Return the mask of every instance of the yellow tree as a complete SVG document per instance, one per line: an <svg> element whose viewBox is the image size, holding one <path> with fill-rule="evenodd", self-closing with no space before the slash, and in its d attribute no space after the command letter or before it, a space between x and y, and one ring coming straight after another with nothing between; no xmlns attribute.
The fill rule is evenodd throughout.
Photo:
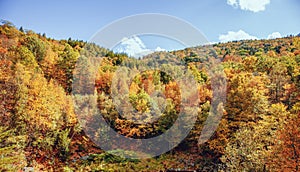
<svg viewBox="0 0 300 172"><path fill-rule="evenodd" d="M64 91L63 88L51 81L49 82L44 78L42 74L26 68L21 64L17 62L16 67L16 73L15 80L17 87L15 114L15 125L21 134L27 135L28 137L26 150L28 148L33 155L33 159L38 153L29 149L39 149L43 151L50 151L54 148L57 149L68 150L65 146L69 146L60 139L69 132L68 128L71 124L76 122L72 104L69 98ZM60 145L54 145L58 139ZM67 138L65 142L71 142Z"/></svg>
<svg viewBox="0 0 300 172"><path fill-rule="evenodd" d="M260 114L265 114L268 107L268 99L267 95L268 91L266 87L269 81L268 81L267 77L262 74L261 76L255 76L251 73L243 72L238 73L232 72L226 70L228 78L228 87L227 100L225 109L228 114L229 127L233 132L239 128L246 125L250 124L254 124L261 118Z"/></svg>
<svg viewBox="0 0 300 172"><path fill-rule="evenodd" d="M258 121L256 125L250 126L245 126L241 128L231 137L230 141L226 147L225 153L221 158L222 162L226 165L226 169L230 171L264 171L274 169L267 165L269 160L273 160L272 151L278 142L277 135L277 131L281 130L282 127L286 118L290 115L286 108L283 104L274 104L268 109L268 113L262 115L262 119Z"/></svg>
<svg viewBox="0 0 300 172"><path fill-rule="evenodd" d="M16 136L13 130L6 129L8 128L6 127L0 126L0 171L17 171L22 169L23 167L27 165L23 149L24 143L26 137L22 136Z"/></svg>

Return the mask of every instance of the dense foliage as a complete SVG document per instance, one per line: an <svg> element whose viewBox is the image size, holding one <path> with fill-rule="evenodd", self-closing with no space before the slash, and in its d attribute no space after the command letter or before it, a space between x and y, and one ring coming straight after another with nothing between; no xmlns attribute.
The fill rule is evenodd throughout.
<svg viewBox="0 0 300 172"><path fill-rule="evenodd" d="M135 171L148 170L152 171L178 169L208 171L215 169L221 171L300 171L300 37L288 37L271 40L238 41L215 44L204 52L202 47L195 47L172 52L157 52L149 55L140 60L131 58L124 54L117 54L93 44L71 39L58 41L22 28L18 30L10 22L3 22L0 29L0 171L15 171L30 167L39 170L67 171L76 170L82 171L115 170ZM90 140L79 124L71 93L84 91L72 87L72 83L88 85L89 73L95 73L94 83L89 84L93 91L84 93L97 97L96 105L106 120L116 132L127 137L138 138L150 138L161 134L169 128L178 117L183 94L173 77L163 71L155 70L147 70L137 75L130 81L128 73L124 72L122 82L117 83L117 88L112 88L112 83L119 65L127 65L134 69L143 65L142 61L155 63L148 59L156 59L156 62L163 64L170 57L174 62L186 65L197 81L198 99L197 109L198 115L196 123L189 135L173 150L158 157L145 160L131 160L115 156L102 150ZM223 112L223 116L217 130L206 143L198 145L198 139L205 121L209 113L213 96L212 84L213 80L203 64L209 59L215 59L220 61L227 79L226 101ZM127 111L121 115L113 102L113 89L129 93L128 99L134 110L133 112ZM74 71L76 65L88 66L90 71L79 80L73 78L80 70ZM152 111L165 109L157 121ZM179 73L172 65L165 64L164 69ZM94 57L94 61L80 61L79 57ZM86 113L87 122L95 120L93 114ZM164 98L153 99L152 94L163 94ZM136 124L134 120L144 120L144 124ZM76 97L76 101L84 101L85 97ZM130 88L123 86L131 81ZM95 60L99 65L90 66ZM173 133L175 137L182 133Z"/></svg>

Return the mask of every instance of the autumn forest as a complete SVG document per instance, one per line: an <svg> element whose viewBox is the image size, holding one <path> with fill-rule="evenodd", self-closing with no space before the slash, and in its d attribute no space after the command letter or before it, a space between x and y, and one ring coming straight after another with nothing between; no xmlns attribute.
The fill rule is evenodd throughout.
<svg viewBox="0 0 300 172"><path fill-rule="evenodd" d="M235 41L204 46L198 46L170 52L155 52L139 59L134 58L122 53L116 53L92 43L73 39L57 40L24 28L16 28L12 23L5 21L0 27L0 171L24 171L30 169L37 171L192 171L300 171L300 37L291 35L283 38ZM76 102L89 101L87 95L96 99L94 104L110 127L119 134L127 138L146 139L161 135L171 127L181 114L184 93L188 94L190 90L182 90L172 75L181 72L167 63L170 61L184 65L195 79L194 87L198 95L190 99L196 113L195 124L179 144L167 152L154 157L142 159L127 158L102 149L95 138L90 138L89 131L100 135L98 130L92 127L88 129L87 124L94 124L98 117L84 106L78 107ZM211 106L217 91L213 86L215 79L209 74L209 70L205 64L206 60L211 63L219 62L226 80L224 101L221 118L216 129L206 142L199 144L199 138L205 122L209 115ZM163 64L165 71L173 71L169 73L158 70L146 70L129 79L126 72L118 72L119 66L129 66L134 69L142 67L144 63L155 65L156 63ZM120 96L119 105L124 104L121 100L127 100L134 111L123 109L126 118L119 114L120 110L116 105L115 96ZM113 84L117 72L122 78L115 88ZM163 110L160 117L156 117L151 111ZM192 120L187 117L179 128L186 128L185 122ZM184 132L175 132L174 137L183 137ZM90 83L88 71L95 74ZM121 93L127 92L129 97L120 97ZM152 94L163 94L154 100ZM152 145L151 149L157 149L162 145ZM117 145L123 144L115 142L106 144ZM125 88L123 84L129 82L130 86ZM78 108L83 115L80 119ZM123 152L119 148L115 152ZM74 96L75 92L82 94ZM93 56L93 60L86 59ZM98 65L89 65L97 62ZM135 121L146 122L141 124ZM134 145L139 149L139 145Z"/></svg>

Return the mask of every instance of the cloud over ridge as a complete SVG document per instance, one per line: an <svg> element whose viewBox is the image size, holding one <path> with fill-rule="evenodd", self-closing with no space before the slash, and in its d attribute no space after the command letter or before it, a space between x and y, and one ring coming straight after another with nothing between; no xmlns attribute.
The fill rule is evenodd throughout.
<svg viewBox="0 0 300 172"><path fill-rule="evenodd" d="M242 30L240 30L236 32L232 31L230 31L226 34L222 34L219 36L219 40L222 42L227 42L235 40L239 40L254 39L258 39L258 38L249 34Z"/></svg>
<svg viewBox="0 0 300 172"><path fill-rule="evenodd" d="M136 58L144 56L152 53L156 51L167 51L159 46L152 50L153 49L148 49L143 42L138 36L135 35L129 38L126 37L122 39L120 43L114 49L114 51L121 53L125 53L128 54L128 55Z"/></svg>
<svg viewBox="0 0 300 172"><path fill-rule="evenodd" d="M238 40L249 40L260 39L264 39L266 38L259 38L255 36L249 34L242 30L238 30L240 31L228 31L227 34L223 34L219 35L219 41L222 42L226 42ZM281 33L277 32L272 32L274 33L269 34L266 39L272 39L280 38L282 37Z"/></svg>

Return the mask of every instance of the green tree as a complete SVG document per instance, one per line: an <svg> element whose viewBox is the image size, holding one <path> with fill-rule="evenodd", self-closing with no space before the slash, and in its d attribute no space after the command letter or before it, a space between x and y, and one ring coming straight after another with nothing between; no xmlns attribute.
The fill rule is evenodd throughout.
<svg viewBox="0 0 300 172"><path fill-rule="evenodd" d="M25 140L26 140L26 137L22 136L16 136L13 130L9 130L7 127L1 126L0 127L0 171L16 171L20 170L24 167L26 166L26 161L23 149Z"/></svg>
<svg viewBox="0 0 300 172"><path fill-rule="evenodd" d="M72 89L73 75L73 71L75 67L77 61L79 57L79 53L72 48L69 44L65 44L64 46L64 50L59 54L59 58L56 68L57 66L57 74L56 79L63 87L66 91L66 92L70 93Z"/></svg>
<svg viewBox="0 0 300 172"><path fill-rule="evenodd" d="M38 67L37 61L36 60L34 56L31 51L27 48L23 46L19 46L21 47L17 48L17 53L18 53L16 58L16 62L15 63L19 62L28 68L34 69Z"/></svg>
<svg viewBox="0 0 300 172"><path fill-rule="evenodd" d="M46 47L43 41L35 36L36 35L30 35L32 36L28 36L24 39L23 44L26 47L31 51L38 63L41 62L44 58L46 54Z"/></svg>

